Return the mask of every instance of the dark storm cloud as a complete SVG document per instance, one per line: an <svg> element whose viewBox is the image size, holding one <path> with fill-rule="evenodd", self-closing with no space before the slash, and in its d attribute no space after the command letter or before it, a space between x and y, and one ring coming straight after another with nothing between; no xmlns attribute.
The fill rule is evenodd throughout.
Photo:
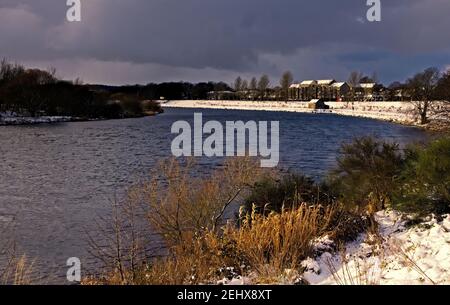
<svg viewBox="0 0 450 305"><path fill-rule="evenodd" d="M66 0L0 0L0 55L32 63L50 64L57 63L67 76L77 65L80 76L89 80L127 82L127 77L140 82L165 80L178 74L187 79L200 79L202 71L208 76L229 79L238 73L246 74L266 72L274 76L289 68L298 74L298 78L312 78L322 76L342 77L352 69L366 69L368 74L377 69L382 79L390 80L395 77L405 77L412 67L420 69L430 64L444 66L450 63L450 18L446 18L450 10L450 0L382 0L382 23L370 23L365 19L366 9L366 0L173 0L82 0L82 23L69 23L65 21ZM109 78L109 63L122 63L122 76L113 80ZM104 70L105 78L101 73L89 71L89 62ZM402 64L410 59L415 61L406 66ZM85 70L79 72L79 66L85 66ZM399 67L394 67L397 60Z"/></svg>

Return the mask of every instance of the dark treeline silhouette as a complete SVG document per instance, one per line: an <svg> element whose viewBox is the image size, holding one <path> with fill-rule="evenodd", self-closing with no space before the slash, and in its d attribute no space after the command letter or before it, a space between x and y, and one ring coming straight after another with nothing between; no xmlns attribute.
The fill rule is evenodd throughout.
<svg viewBox="0 0 450 305"><path fill-rule="evenodd" d="M136 117L151 113L162 112L159 103L152 101L146 101L133 91L126 88L111 91L99 89L89 85L84 85L77 81L73 82L58 79L55 75L55 71L45 71L37 69L25 69L22 65L8 63L5 59L0 62L0 111L5 112L9 111L19 116L69 116L88 119L93 118L113 118Z"/></svg>
<svg viewBox="0 0 450 305"><path fill-rule="evenodd" d="M203 82L195 84L187 82L167 82L158 84L152 83L145 85L108 86L102 85L89 85L89 88L96 91L101 91L108 92L113 94L118 93L124 93L134 95L144 100L173 100L194 99L199 100L208 98L208 94L212 92L226 91L230 91L232 90L229 85L223 82Z"/></svg>
<svg viewBox="0 0 450 305"><path fill-rule="evenodd" d="M233 90L226 83L220 82L206 82L194 84L186 82L171 82L158 84L115 86L83 84L79 81L67 81L58 79L54 70L48 71L36 69L27 69L21 65L8 63L5 59L0 62L0 112L11 112L19 116L69 116L81 118L112 118L135 117L162 111L158 100L193 99L206 99L211 92L220 92Z"/></svg>

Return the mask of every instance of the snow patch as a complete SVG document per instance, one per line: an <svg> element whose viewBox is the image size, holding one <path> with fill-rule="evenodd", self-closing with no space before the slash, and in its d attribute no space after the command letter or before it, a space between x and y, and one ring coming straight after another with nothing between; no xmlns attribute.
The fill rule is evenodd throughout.
<svg viewBox="0 0 450 305"><path fill-rule="evenodd" d="M427 222L417 226L406 228L407 216L394 211L383 211L376 214L376 218L379 225L379 235L361 234L357 240L346 245L346 249L340 253L324 252L314 260L309 258L302 263L306 270L303 276L310 284L349 284L353 285L376 284L450 284L450 215L444 216L443 220L439 221L435 218L430 218Z"/></svg>

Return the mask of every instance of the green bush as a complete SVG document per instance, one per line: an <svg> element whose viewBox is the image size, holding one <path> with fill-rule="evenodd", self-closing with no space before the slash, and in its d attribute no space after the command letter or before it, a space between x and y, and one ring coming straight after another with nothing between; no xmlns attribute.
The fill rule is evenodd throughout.
<svg viewBox="0 0 450 305"><path fill-rule="evenodd" d="M395 207L401 210L423 214L432 212L439 214L450 212L450 137L445 137L434 141L426 147L411 147L406 155L406 165L401 177L402 179L402 184L394 201Z"/></svg>
<svg viewBox="0 0 450 305"><path fill-rule="evenodd" d="M383 209L392 198L393 194L397 187L399 178L403 167L404 160L398 144L385 142L380 140L368 137L355 139L352 143L342 145L341 149L341 153L337 161L337 166L330 176L328 182L331 188L336 190L339 195L340 200L347 205L364 208L375 199L378 208Z"/></svg>
<svg viewBox="0 0 450 305"><path fill-rule="evenodd" d="M249 213L255 205L257 213L266 214L296 207L301 203L326 205L335 202L339 202L346 205L347 209L358 213L368 211L372 213L390 206L399 210L425 215L432 213L441 214L450 212L450 137L444 137L425 146L411 146L404 150L400 149L398 144L368 137L355 139L352 143L343 145L337 161L337 166L330 174L325 182L319 184L310 178L297 174L291 174L275 177L266 177L254 185L244 203L244 210Z"/></svg>
<svg viewBox="0 0 450 305"><path fill-rule="evenodd" d="M280 212L283 208L287 209L296 208L300 203L321 204L330 203L332 198L328 191L324 189L326 187L316 184L312 178L299 174L290 173L279 177L265 177L253 186L250 194L245 200L244 208L247 213L255 206L257 213L268 214L271 212Z"/></svg>

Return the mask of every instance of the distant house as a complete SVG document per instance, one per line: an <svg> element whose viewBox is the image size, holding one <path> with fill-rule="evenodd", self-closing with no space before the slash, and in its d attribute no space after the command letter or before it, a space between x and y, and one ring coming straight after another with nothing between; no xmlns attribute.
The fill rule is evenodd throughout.
<svg viewBox="0 0 450 305"><path fill-rule="evenodd" d="M304 101L305 101L318 98L317 97L317 90L318 86L317 81L313 80L306 80L300 83L300 99Z"/></svg>
<svg viewBox="0 0 450 305"><path fill-rule="evenodd" d="M289 99L292 100L300 100L299 95L300 84L294 83L296 84L292 84L289 88Z"/></svg>
<svg viewBox="0 0 450 305"><path fill-rule="evenodd" d="M295 84L291 85L290 90L290 100L309 101L315 99L321 99L327 101L335 101L344 99L347 95L350 90L350 86L345 82L337 82L333 79L326 80L307 80L300 83Z"/></svg>
<svg viewBox="0 0 450 305"><path fill-rule="evenodd" d="M392 100L397 101L411 100L411 95L409 94L407 90L401 88L399 89L391 89L390 92L391 96L390 96Z"/></svg>
<svg viewBox="0 0 450 305"><path fill-rule="evenodd" d="M317 98L317 81L313 80L305 80L300 83L291 85L290 90L290 98L293 100L307 101L313 99Z"/></svg>
<svg viewBox="0 0 450 305"><path fill-rule="evenodd" d="M376 83L361 83L356 89L356 98L362 101L371 101L375 100L375 89Z"/></svg>
<svg viewBox="0 0 450 305"><path fill-rule="evenodd" d="M331 92L331 100L336 101L341 101L345 100L347 96L351 90L350 86L345 82L336 82L331 85L332 94Z"/></svg>
<svg viewBox="0 0 450 305"><path fill-rule="evenodd" d="M325 101L342 101L351 99L359 101L379 101L386 100L386 96L387 92L380 86L375 83L362 83L352 88L347 82L338 82L333 79L328 79L326 80L306 80L299 83L292 84L289 89L289 99L299 101L308 101L316 99L321 99Z"/></svg>
<svg viewBox="0 0 450 305"><path fill-rule="evenodd" d="M332 100L332 85L337 81L333 80L318 80L317 83L317 93L316 98L321 99L328 100L326 101Z"/></svg>

